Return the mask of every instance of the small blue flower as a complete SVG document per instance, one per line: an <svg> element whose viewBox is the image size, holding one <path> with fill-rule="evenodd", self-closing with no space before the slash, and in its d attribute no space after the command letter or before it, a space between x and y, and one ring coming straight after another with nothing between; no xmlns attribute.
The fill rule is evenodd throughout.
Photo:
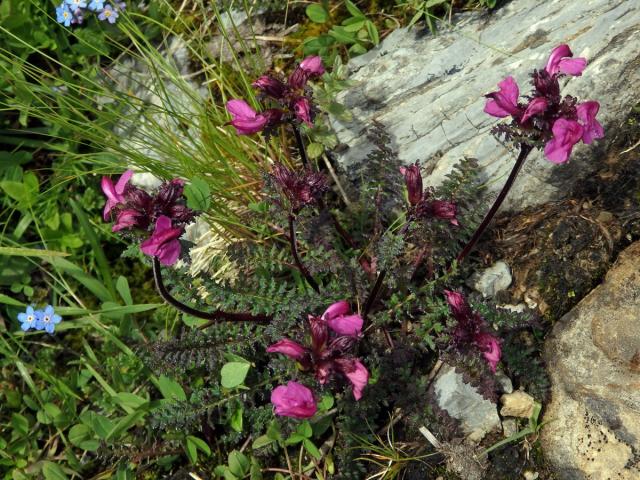
<svg viewBox="0 0 640 480"><path fill-rule="evenodd" d="M95 11L102 10L104 7L104 0L91 0L91 1L88 6L89 10Z"/></svg>
<svg viewBox="0 0 640 480"><path fill-rule="evenodd" d="M99 19L103 21L106 20L111 24L114 24L119 15L117 10L114 10L112 6L108 4L107 4L102 11L98 16Z"/></svg>
<svg viewBox="0 0 640 480"><path fill-rule="evenodd" d="M67 5L63 3L56 8L57 20L60 23L64 24L64 26L69 27L73 18L73 16Z"/></svg>
<svg viewBox="0 0 640 480"><path fill-rule="evenodd" d="M73 10L71 11L75 11L80 8L86 8L87 4L86 0L65 0L65 3Z"/></svg>
<svg viewBox="0 0 640 480"><path fill-rule="evenodd" d="M21 323L21 328L24 332L32 328L36 328L37 318L40 311L34 311L33 306L28 306L25 312L18 314L18 319Z"/></svg>
<svg viewBox="0 0 640 480"><path fill-rule="evenodd" d="M37 317L36 328L40 330L44 330L51 334L54 332L55 326L61 321L61 317L59 315L55 314L54 309L51 305L47 305L44 311L38 311L39 315Z"/></svg>

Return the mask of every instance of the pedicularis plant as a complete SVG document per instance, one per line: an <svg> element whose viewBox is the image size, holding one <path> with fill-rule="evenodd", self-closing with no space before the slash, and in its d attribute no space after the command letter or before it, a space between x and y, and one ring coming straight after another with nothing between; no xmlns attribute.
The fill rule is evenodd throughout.
<svg viewBox="0 0 640 480"><path fill-rule="evenodd" d="M361 471L352 448L355 439L384 422L390 409L401 408L406 414L405 428L414 430L434 412L426 400L434 351L461 371L488 398L496 398L495 371L509 368L509 358L501 358L507 330L524 322L516 314L501 313L461 293L459 267L491 221L532 149L541 148L549 162L568 162L573 146L581 140L587 144L604 135L596 116L600 104L560 95L560 78L581 75L587 60L573 57L568 45L555 47L544 69L532 72L533 92L521 99L516 82L511 76L499 83L499 91L488 94L485 112L496 117L510 117L512 122L495 127L495 133L518 144L520 151L512 172L491 209L480 223L475 161L464 159L440 187L424 187L419 164L404 166L387 146L388 137L378 124L368 133L376 149L361 163L342 171L344 181L337 196L328 177L307 159L303 134L317 115L309 83L325 73L319 57L308 57L286 78L268 72L254 82L262 108L255 109L242 99L232 99L226 104L237 135L272 134L282 128L292 132L302 164L274 161L264 175L263 202L253 206L246 219L259 238L232 242L222 254L232 266L233 275L217 278L188 276L189 249L181 234L198 213L185 206L182 180L169 180L152 193L130 185L131 171L126 171L115 184L107 177L101 185L107 198L105 220L114 220L113 230L140 242L141 252L152 257L156 286L167 302L190 316L205 319L196 335L217 339L220 346L207 351L218 362L250 355L253 375L240 379L255 388L243 391L235 402L256 436L268 440L254 443L254 451L274 444L260 455L271 464L279 449L302 441L316 468L331 455L314 447L304 429L287 422L268 427L271 415L310 420L316 440L336 446L337 471L345 478ZM221 396L215 367L180 411L183 420L191 410L205 433L230 421L220 409L202 408L202 391ZM170 340L150 348L157 365L170 350L180 372L198 367L196 350L207 344L190 340ZM297 432L284 444L278 443L280 427ZM172 295L164 284L163 273L175 287ZM327 430L326 418L334 418L334 434ZM272 388L270 409L263 392ZM240 440L228 434L225 441L239 444ZM187 355L176 361L176 350Z"/></svg>

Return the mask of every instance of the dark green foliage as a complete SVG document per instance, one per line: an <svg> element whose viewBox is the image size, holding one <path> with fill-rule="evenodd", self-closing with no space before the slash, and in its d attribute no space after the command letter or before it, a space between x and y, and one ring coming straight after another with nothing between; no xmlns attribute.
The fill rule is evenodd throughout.
<svg viewBox="0 0 640 480"><path fill-rule="evenodd" d="M522 330L511 333L506 336L502 351L507 373L514 382L514 387L521 387L539 402L543 403L549 400L550 390L550 381L542 360L540 356L541 344L542 340L538 339L527 330Z"/></svg>

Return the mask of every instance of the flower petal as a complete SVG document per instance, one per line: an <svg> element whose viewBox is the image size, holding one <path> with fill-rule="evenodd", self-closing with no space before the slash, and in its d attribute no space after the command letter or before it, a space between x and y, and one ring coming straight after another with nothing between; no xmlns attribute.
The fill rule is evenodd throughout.
<svg viewBox="0 0 640 480"><path fill-rule="evenodd" d="M337 317L327 320L328 326L335 332L340 335L357 335L361 332L363 325L363 318L357 314L354 315L342 316Z"/></svg>
<svg viewBox="0 0 640 480"><path fill-rule="evenodd" d="M547 100L543 97L536 97L530 101L520 121L521 124L523 124L529 120L533 116L543 112L547 109L548 104Z"/></svg>
<svg viewBox="0 0 640 480"><path fill-rule="evenodd" d="M327 308L322 316L323 320L329 320L339 316L345 315L345 314L349 313L350 309L349 303L345 299L340 301L336 302L331 305Z"/></svg>
<svg viewBox="0 0 640 480"><path fill-rule="evenodd" d="M269 353L280 353L294 360L298 361L302 360L306 356L307 352L306 348L295 342L291 340L287 339L283 339L278 342L268 347L266 350Z"/></svg>
<svg viewBox="0 0 640 480"><path fill-rule="evenodd" d="M312 418L317 411L317 405L314 398L313 393L309 388L294 381L289 381L286 386L281 385L275 388L271 395L271 402L274 406L275 414L280 416L284 416L301 419Z"/></svg>

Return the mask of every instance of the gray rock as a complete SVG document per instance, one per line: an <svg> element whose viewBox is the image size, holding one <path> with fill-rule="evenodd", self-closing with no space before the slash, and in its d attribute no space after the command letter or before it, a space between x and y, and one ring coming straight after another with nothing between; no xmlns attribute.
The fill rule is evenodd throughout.
<svg viewBox="0 0 640 480"><path fill-rule="evenodd" d="M462 429L471 441L478 442L488 433L500 427L501 423L497 413L497 408L494 403L486 399L472 386L464 382L462 374L456 372L454 368L445 364L441 369L434 383L434 390L438 406L460 422Z"/></svg>
<svg viewBox="0 0 640 480"><path fill-rule="evenodd" d="M467 285L480 293L485 297L494 297L497 292L507 289L511 285L512 277L509 266L503 261L497 261L490 267L480 271L475 272L467 281Z"/></svg>
<svg viewBox="0 0 640 480"><path fill-rule="evenodd" d="M400 29L393 32L375 49L349 62L356 85L344 92L340 98L354 115L351 123L334 122L339 140L350 147L338 159L346 166L364 157L370 147L362 132L375 119L385 126L402 161L409 163L420 160L427 175L426 184L438 184L462 156L479 158L482 177L487 181L488 192L496 192L501 188L515 160L516 154L498 142L489 131L498 121L483 112L484 94L496 90L497 83L508 75L514 75L523 93L529 92L528 75L534 68L543 68L552 48L562 43L569 43L576 56L588 57L589 64L583 76L569 80L562 93L577 96L580 100L595 99L601 103L599 119L610 133L640 98L639 89L628 86L640 84L640 51L637 47L640 36L640 2L629 0L598 0L564 1L514 0L491 15L465 14L456 17L452 30L442 29L437 36L426 36L417 30ZM590 171L601 157L598 145L580 145L575 148L570 163L558 166L546 161L538 150L531 155L505 203L506 208L520 208L560 198L570 190L571 184Z"/></svg>
<svg viewBox="0 0 640 480"><path fill-rule="evenodd" d="M559 480L607 479L636 480L640 477L640 272L640 242L636 242L621 253L616 264L608 273L605 280L557 323L545 347L545 361L548 366L552 385L552 402L548 405L544 419L548 423L542 430L542 445L547 458L557 469Z"/></svg>
<svg viewBox="0 0 640 480"><path fill-rule="evenodd" d="M509 394L513 392L513 385L511 379L507 375L500 371L495 373L495 378L502 392L502 393Z"/></svg>

